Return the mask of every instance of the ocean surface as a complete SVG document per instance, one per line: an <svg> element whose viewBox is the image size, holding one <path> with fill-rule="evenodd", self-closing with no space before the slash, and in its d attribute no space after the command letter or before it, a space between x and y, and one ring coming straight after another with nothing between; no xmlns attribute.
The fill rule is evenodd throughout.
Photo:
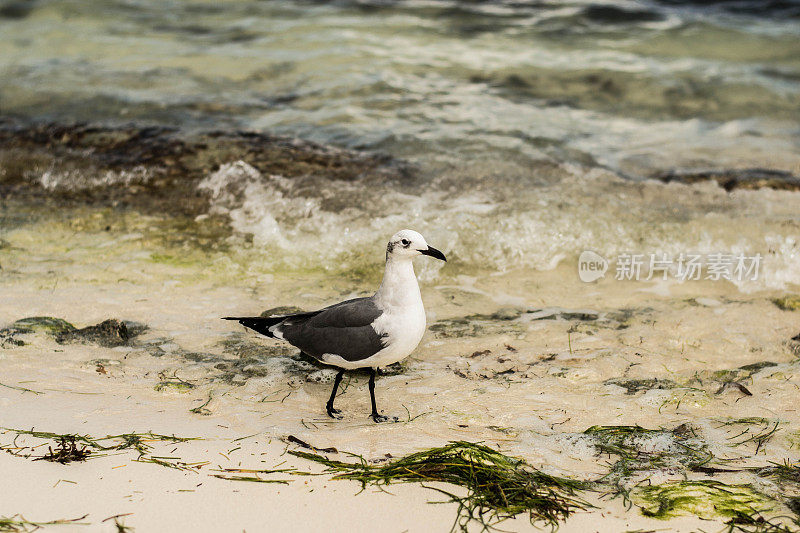
<svg viewBox="0 0 800 533"><path fill-rule="evenodd" d="M645 180L668 172L762 168L800 172L800 3L789 1L456 2L452 1L307 2L233 1L136 1L13 1L0 4L0 112L7 116L63 122L168 125L183 129L259 130L345 148L385 154L414 165L414 179L359 184L315 176L298 186L267 176L255 179L244 196L215 198L214 212L229 212L234 229L281 255L279 263L306 267L341 262L345 249L379 245L399 227L414 227L448 250L462 267L503 271L516 268L550 269L590 248L610 258L620 253L742 252L764 254L769 273L750 287L777 287L800 282L797 194L752 191L730 194L714 186L665 186ZM51 189L81 187L55 166L43 180ZM245 180L231 172L214 180Z"/></svg>

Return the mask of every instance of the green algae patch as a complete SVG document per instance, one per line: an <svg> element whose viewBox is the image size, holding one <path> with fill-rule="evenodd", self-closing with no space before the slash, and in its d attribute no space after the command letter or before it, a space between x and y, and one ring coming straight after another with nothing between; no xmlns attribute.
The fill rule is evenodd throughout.
<svg viewBox="0 0 800 533"><path fill-rule="evenodd" d="M634 503L639 507L644 516L660 519L668 519L680 516L693 515L703 519L730 519L739 520L743 517L752 517L772 510L775 504L765 496L756 491L750 485L730 485L712 480L702 480L698 481L683 481L640 487L635 490L632 495Z"/></svg>
<svg viewBox="0 0 800 533"><path fill-rule="evenodd" d="M30 333L41 333L53 336L66 333L76 329L73 325L63 319L51 317L42 316L40 317L28 317L16 321L2 331L6 332L21 333L25 334Z"/></svg>
<svg viewBox="0 0 800 533"><path fill-rule="evenodd" d="M183 393L187 392L195 388L195 384L181 380L166 380L159 383L155 385L154 390L161 392L172 391Z"/></svg>
<svg viewBox="0 0 800 533"><path fill-rule="evenodd" d="M518 334L524 332L525 326L515 320L524 315L524 310L512 308L502 308L491 314L476 314L440 320L427 328L440 338L453 338L483 336L502 334Z"/></svg>
<svg viewBox="0 0 800 533"><path fill-rule="evenodd" d="M178 267L184 267L199 266L201 262L200 257L195 261L185 256L180 256L161 253L152 253L149 260L155 263Z"/></svg>
<svg viewBox="0 0 800 533"><path fill-rule="evenodd" d="M458 517L453 527L467 532L473 520L485 529L505 519L526 513L533 525L546 525L556 529L559 523L575 512L585 510L593 506L576 495L580 491L590 488L590 483L549 475L534 468L521 459L509 456L481 444L458 441L444 446L421 451L382 465L372 465L361 457L359 462L346 462L331 460L321 455L300 451L289 451L293 455L323 464L335 479L353 480L361 483L363 488L369 485L381 486L399 482L439 482L457 486L465 490L467 495L460 496L439 488L427 487L442 493L458 506Z"/></svg>
<svg viewBox="0 0 800 533"><path fill-rule="evenodd" d="M776 306L782 310L789 311L796 311L800 310L800 296L792 295L788 295L786 296L772 299L772 301Z"/></svg>
<svg viewBox="0 0 800 533"><path fill-rule="evenodd" d="M767 368L778 366L778 363L767 361L758 362L746 365L733 369L727 369L710 372L704 372L696 374L695 378L702 381L705 378L724 383L732 383L750 379L759 372Z"/></svg>
<svg viewBox="0 0 800 533"><path fill-rule="evenodd" d="M634 395L642 391L657 389L661 390L666 389L672 389L678 387L677 383L669 379L651 378L632 379L624 378L613 378L602 382L606 385L615 385L626 389L626 395Z"/></svg>

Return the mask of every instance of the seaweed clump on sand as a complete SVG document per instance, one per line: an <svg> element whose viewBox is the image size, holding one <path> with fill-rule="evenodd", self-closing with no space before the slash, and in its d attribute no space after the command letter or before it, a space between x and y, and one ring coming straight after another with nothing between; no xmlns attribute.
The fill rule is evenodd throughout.
<svg viewBox="0 0 800 533"><path fill-rule="evenodd" d="M439 482L455 485L466 490L466 495L462 496L434 487L427 487L442 493L458 506L458 518L453 526L467 532L470 522L477 521L485 529L498 522L526 512L532 524L542 523L555 529L559 523L575 512L588 509L591 505L576 495L578 491L591 487L586 482L553 476L537 470L521 459L508 456L481 444L459 441L444 446L422 451L382 465L372 465L358 455L360 461L355 463L335 461L313 453L294 450L288 453L325 465L330 473L336 473L333 479L346 479L360 482L362 486L373 485L381 486L396 482Z"/></svg>
<svg viewBox="0 0 800 533"><path fill-rule="evenodd" d="M57 343L62 344L72 343L95 344L105 347L114 347L128 344L131 340L147 329L144 325L132 322L109 319L95 325L79 329L63 319L44 316L23 318L0 330L0 346L5 347L21 346L25 344L24 340L17 338L23 335L39 334L53 337Z"/></svg>
<svg viewBox="0 0 800 533"><path fill-rule="evenodd" d="M784 494L794 494L787 498L788 505L798 516L800 520L800 462L794 462L791 460L787 459L780 463L771 462L770 466L760 467L751 470L761 477L770 479L777 483L782 490Z"/></svg>
<svg viewBox="0 0 800 533"><path fill-rule="evenodd" d="M33 460L42 460L64 464L75 461L85 461L91 455L91 451L89 450L87 445L79 446L76 442L75 435L62 435L58 437L58 444L54 451L51 445L48 448L48 453Z"/></svg>
<svg viewBox="0 0 800 533"><path fill-rule="evenodd" d="M149 463L180 470L191 470L208 463L187 463L176 457L156 456L152 454L152 442L181 443L198 439L189 437L181 437L151 433L128 433L95 438L88 435L63 434L41 431L0 428L4 432L11 432L19 436L27 436L56 442L55 451L51 446L48 453L32 460L42 460L64 464L76 461L84 461L93 457L99 457L113 451L134 450L139 454L135 461ZM18 446L15 439L11 446L0 445L0 449L16 456L30 458L37 446ZM31 450L26 455L25 450Z"/></svg>
<svg viewBox="0 0 800 533"><path fill-rule="evenodd" d="M696 435L694 429L685 423L671 430L643 428L639 426L592 426L583 433L590 437L599 454L616 457L609 470L598 482L609 486L609 493L613 498L621 496L627 507L631 505L631 491L637 480L636 476L645 477L656 471L682 473L689 471L710 473L720 470L708 465L715 457Z"/></svg>
<svg viewBox="0 0 800 533"><path fill-rule="evenodd" d="M89 515L85 515L74 519L62 519L43 522L36 522L30 521L19 515L15 515L8 517L0 516L0 532L23 533L30 533L48 525L55 525L74 524L87 525L81 521Z"/></svg>

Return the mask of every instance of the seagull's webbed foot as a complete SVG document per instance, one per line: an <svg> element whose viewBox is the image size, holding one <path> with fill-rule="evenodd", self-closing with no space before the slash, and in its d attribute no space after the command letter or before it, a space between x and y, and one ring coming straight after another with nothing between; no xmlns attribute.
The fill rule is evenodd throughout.
<svg viewBox="0 0 800 533"><path fill-rule="evenodd" d="M341 410L331 407L327 407L326 411L327 411L328 416L335 419L339 419L339 420L343 418L343 415L341 415Z"/></svg>
<svg viewBox="0 0 800 533"><path fill-rule="evenodd" d="M370 415L370 417L375 423L390 422L398 422L399 420L398 418L393 416L391 417L384 415L380 414L376 412Z"/></svg>

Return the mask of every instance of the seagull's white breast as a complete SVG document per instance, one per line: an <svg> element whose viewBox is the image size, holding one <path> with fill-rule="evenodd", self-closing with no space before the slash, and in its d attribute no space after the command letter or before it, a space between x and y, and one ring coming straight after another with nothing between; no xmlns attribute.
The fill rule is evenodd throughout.
<svg viewBox="0 0 800 533"><path fill-rule="evenodd" d="M415 305L399 307L390 307L384 310L383 314L371 325L377 333L384 336L385 348L378 352L368 360L370 366L374 368L387 366L405 358L415 350L421 340L426 328L426 317L421 297Z"/></svg>

